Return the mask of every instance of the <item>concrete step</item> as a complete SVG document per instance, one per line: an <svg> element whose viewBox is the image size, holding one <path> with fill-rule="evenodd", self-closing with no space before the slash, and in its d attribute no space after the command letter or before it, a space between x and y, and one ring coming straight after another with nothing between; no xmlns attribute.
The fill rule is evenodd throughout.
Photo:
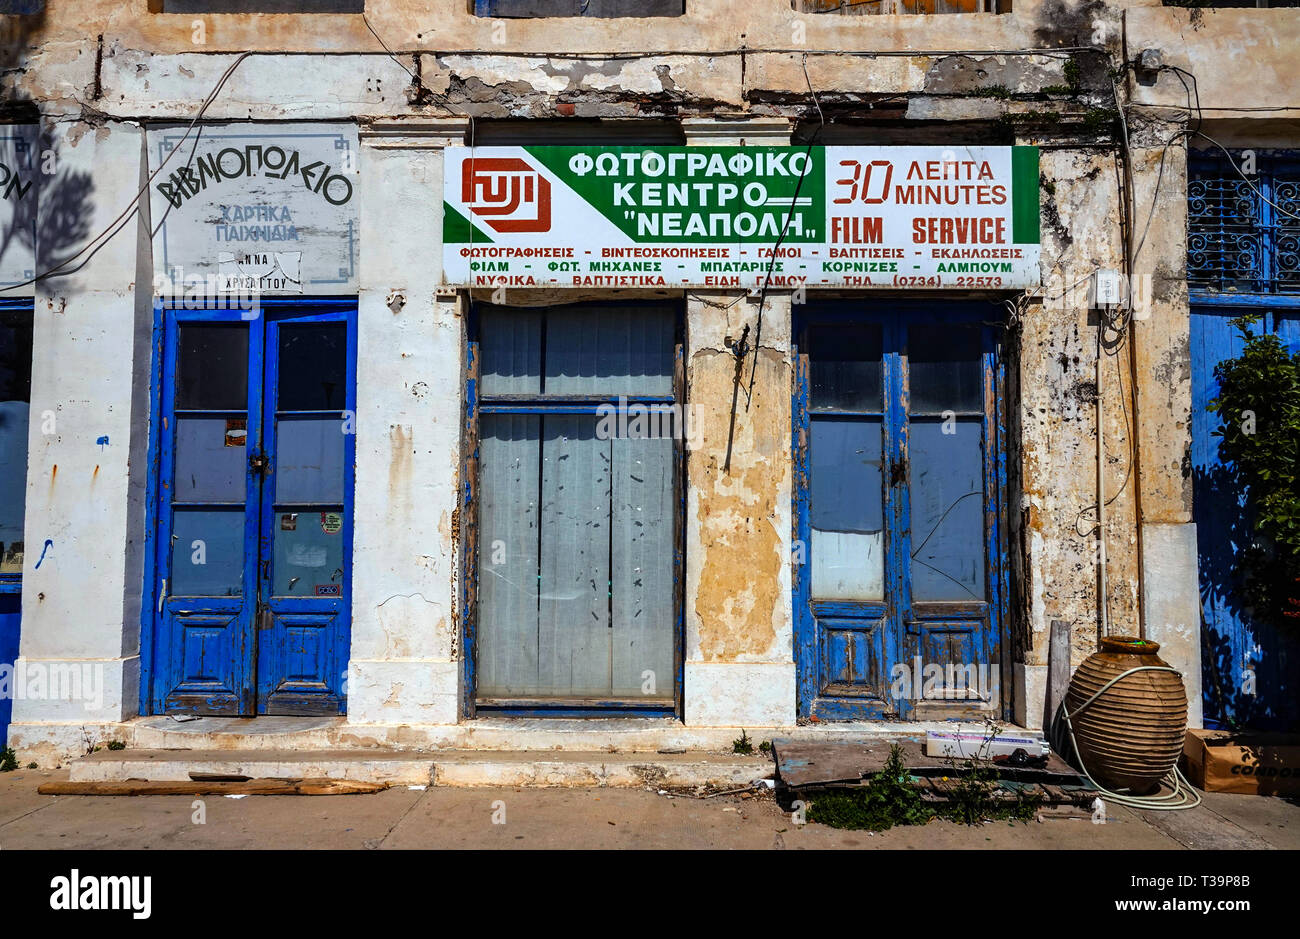
<svg viewBox="0 0 1300 939"><path fill-rule="evenodd" d="M530 751L408 751L370 749L301 751L261 749L249 750L129 749L115 751L101 750L70 763L70 780L76 782L139 779L155 781L185 781L194 773L231 775L262 779L325 778L385 782L396 785L519 787L578 787L669 788L707 786L738 787L773 773L771 758L711 752L645 753Z"/></svg>

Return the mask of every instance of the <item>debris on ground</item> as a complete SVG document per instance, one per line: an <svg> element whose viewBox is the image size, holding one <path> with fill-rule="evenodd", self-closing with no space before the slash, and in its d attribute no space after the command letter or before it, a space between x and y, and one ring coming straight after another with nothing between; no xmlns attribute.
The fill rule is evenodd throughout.
<svg viewBox="0 0 1300 939"><path fill-rule="evenodd" d="M936 817L971 825L994 819L1028 821L1049 813L1091 806L1097 790L1055 754L1023 765L988 760L929 757L917 741L809 742L774 740L778 801L787 808L797 801L809 803L808 820L842 828L881 830L897 825L924 824Z"/></svg>

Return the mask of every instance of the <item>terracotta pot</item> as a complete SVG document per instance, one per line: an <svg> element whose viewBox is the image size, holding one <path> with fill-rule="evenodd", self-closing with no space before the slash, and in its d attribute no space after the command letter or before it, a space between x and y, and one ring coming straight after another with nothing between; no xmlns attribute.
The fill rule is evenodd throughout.
<svg viewBox="0 0 1300 939"><path fill-rule="evenodd" d="M1130 669L1143 666L1168 666L1157 654L1160 644L1134 637L1103 637L1100 650L1087 658L1073 674L1065 702L1072 719L1075 744L1089 774L1106 787L1143 794L1154 790L1175 765L1184 746L1188 707L1182 676L1172 671L1141 671L1120 679L1078 714L1074 713L1110 680Z"/></svg>

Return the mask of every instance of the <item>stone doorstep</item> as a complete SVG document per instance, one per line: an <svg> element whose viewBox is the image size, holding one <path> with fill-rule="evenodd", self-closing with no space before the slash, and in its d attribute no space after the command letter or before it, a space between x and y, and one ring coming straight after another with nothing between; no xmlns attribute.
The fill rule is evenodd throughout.
<svg viewBox="0 0 1300 939"><path fill-rule="evenodd" d="M187 781L192 773L239 775L254 778L326 778L386 782L396 785L426 785L472 787L579 787L666 788L708 786L739 787L773 773L771 758L697 752L676 754L531 751L450 751L424 752L368 749L306 752L283 750L101 750L71 762L69 779L74 782L143 779L153 781Z"/></svg>
<svg viewBox="0 0 1300 939"><path fill-rule="evenodd" d="M483 717L451 725L407 725L353 724L341 717L321 718L258 717L249 719L209 717L183 723L157 716L138 718L104 729L103 739L121 739L134 749L259 750L304 751L376 749L395 751L517 751L612 752L705 751L714 753L728 751L742 728L689 726L669 718L523 718ZM924 736L927 730L953 729L951 722L932 721L903 723L878 721L771 727L749 726L743 729L756 748L761 741L783 737L809 741L854 740L866 737Z"/></svg>

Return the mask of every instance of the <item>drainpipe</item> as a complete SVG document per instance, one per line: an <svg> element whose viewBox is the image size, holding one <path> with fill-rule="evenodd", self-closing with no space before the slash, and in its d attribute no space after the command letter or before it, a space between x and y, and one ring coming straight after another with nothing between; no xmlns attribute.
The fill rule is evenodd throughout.
<svg viewBox="0 0 1300 939"><path fill-rule="evenodd" d="M1097 524L1099 583L1099 640L1108 635L1108 588L1105 525L1105 511L1106 499L1104 481L1105 461L1104 452L1103 366L1105 353L1102 338L1104 328L1104 313L1099 308L1096 368L1097 460Z"/></svg>

